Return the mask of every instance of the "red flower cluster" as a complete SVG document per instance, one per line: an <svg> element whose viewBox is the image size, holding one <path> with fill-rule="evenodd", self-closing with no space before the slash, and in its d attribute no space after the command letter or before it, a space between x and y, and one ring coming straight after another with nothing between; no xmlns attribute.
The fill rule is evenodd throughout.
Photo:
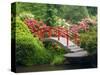
<svg viewBox="0 0 100 75"><path fill-rule="evenodd" d="M79 29L82 29L86 31L89 27L89 26L85 21L81 21L79 27Z"/></svg>
<svg viewBox="0 0 100 75"><path fill-rule="evenodd" d="M24 21L27 26L28 26L32 33L33 32L36 30L34 27L37 23L37 21L33 19L27 19L27 17Z"/></svg>
<svg viewBox="0 0 100 75"><path fill-rule="evenodd" d="M32 33L33 33L39 29L43 27L46 27L46 24L43 23L43 21L40 21L40 22L32 18L30 19L28 18L27 20L27 17L24 21L25 23L29 28Z"/></svg>
<svg viewBox="0 0 100 75"><path fill-rule="evenodd" d="M77 33L81 30L85 30L85 31L89 29L89 25L84 21L82 21L78 24L80 25L73 25L70 29L71 32Z"/></svg>
<svg viewBox="0 0 100 75"><path fill-rule="evenodd" d="M73 25L70 29L70 31L74 33L78 33L79 31L79 26L77 25Z"/></svg>

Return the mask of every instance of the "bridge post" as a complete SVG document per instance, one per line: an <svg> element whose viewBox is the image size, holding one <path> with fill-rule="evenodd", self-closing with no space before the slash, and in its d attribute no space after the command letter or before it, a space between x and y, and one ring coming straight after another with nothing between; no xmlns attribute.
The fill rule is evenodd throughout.
<svg viewBox="0 0 100 75"><path fill-rule="evenodd" d="M52 34L51 29L51 28L49 28L49 37L51 37L51 32Z"/></svg>
<svg viewBox="0 0 100 75"><path fill-rule="evenodd" d="M40 38L43 39L44 37L44 32L42 28L40 31Z"/></svg>
<svg viewBox="0 0 100 75"><path fill-rule="evenodd" d="M67 32L67 36L66 34L67 38L66 36L67 44L67 48L69 45L69 39L68 30Z"/></svg>
<svg viewBox="0 0 100 75"><path fill-rule="evenodd" d="M40 30L39 32L38 30L37 35L39 38L40 40Z"/></svg>
<svg viewBox="0 0 100 75"><path fill-rule="evenodd" d="M74 34L75 40L75 44L78 44L78 40L77 40L78 38L78 34L76 33Z"/></svg>
<svg viewBox="0 0 100 75"><path fill-rule="evenodd" d="M42 29L38 31L38 35L41 40L43 39L43 30Z"/></svg>
<svg viewBox="0 0 100 75"><path fill-rule="evenodd" d="M42 38L44 38L44 30L42 30L41 34L42 32Z"/></svg>
<svg viewBox="0 0 100 75"><path fill-rule="evenodd" d="M58 40L60 40L60 33L58 29Z"/></svg>
<svg viewBox="0 0 100 75"><path fill-rule="evenodd" d="M69 36L67 34L67 48L69 45Z"/></svg>
<svg viewBox="0 0 100 75"><path fill-rule="evenodd" d="M74 33L74 41L76 45L76 33Z"/></svg>

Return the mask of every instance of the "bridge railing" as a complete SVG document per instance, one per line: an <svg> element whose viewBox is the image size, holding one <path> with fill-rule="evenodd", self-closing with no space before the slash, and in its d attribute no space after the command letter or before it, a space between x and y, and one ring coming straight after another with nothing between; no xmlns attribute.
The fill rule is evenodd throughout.
<svg viewBox="0 0 100 75"><path fill-rule="evenodd" d="M36 34L41 40L47 37L49 37L47 38L54 36L52 37L57 37L59 41L61 36L62 37L66 38L66 42L68 48L69 45L69 40L72 40L69 38L73 38L75 43L78 44L80 43L78 43L79 35L75 33L71 33L74 35L70 35L71 32L70 32L64 28L56 27L52 27L48 26L44 28L41 28L33 33L37 33ZM47 36L44 35L47 34Z"/></svg>
<svg viewBox="0 0 100 75"><path fill-rule="evenodd" d="M73 38L75 43L78 44L79 35L76 33L74 33L62 27L53 27L47 26L47 25L43 23L39 23L39 22L33 19L25 19L25 21L24 21L27 26L29 27L30 31L41 39L41 40L45 38L45 37L49 37L47 38L54 36L54 37L58 37L58 39L59 41L61 36L62 37L66 38L66 42L68 48L69 45L69 39L70 41L72 37ZM47 34L47 36L44 35Z"/></svg>

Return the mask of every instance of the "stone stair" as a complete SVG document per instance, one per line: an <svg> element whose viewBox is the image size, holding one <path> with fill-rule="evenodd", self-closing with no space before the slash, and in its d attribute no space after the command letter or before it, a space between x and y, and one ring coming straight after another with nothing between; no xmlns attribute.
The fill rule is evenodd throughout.
<svg viewBox="0 0 100 75"><path fill-rule="evenodd" d="M68 48L70 49L70 53L67 53L63 56L66 57L83 57L88 55L88 52L84 50L82 49L84 48L81 48L75 44L73 42L72 46L70 43L70 46Z"/></svg>
<svg viewBox="0 0 100 75"><path fill-rule="evenodd" d="M80 46L73 45L68 47L72 53L73 52L83 51L83 48L78 47Z"/></svg>

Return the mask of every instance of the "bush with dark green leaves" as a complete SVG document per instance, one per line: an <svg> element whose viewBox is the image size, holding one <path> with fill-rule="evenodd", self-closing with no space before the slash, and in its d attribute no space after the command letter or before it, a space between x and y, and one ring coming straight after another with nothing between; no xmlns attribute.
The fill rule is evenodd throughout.
<svg viewBox="0 0 100 75"><path fill-rule="evenodd" d="M51 56L51 60L50 64L52 65L56 65L63 64L65 59L63 55L65 54L65 52L64 48L59 45L59 44L55 42L54 44L54 42L46 41L45 40L44 45L45 47L50 54Z"/></svg>
<svg viewBox="0 0 100 75"><path fill-rule="evenodd" d="M90 30L88 31L89 32L81 33L80 37L81 47L82 47L90 53L90 54L98 52L97 51L97 35L96 26L93 27L93 25Z"/></svg>
<svg viewBox="0 0 100 75"><path fill-rule="evenodd" d="M47 25L53 26L57 25L55 24L56 20L55 22L55 17L57 16L63 19L69 20L73 23L77 23L77 22L82 20L82 19L86 17L90 17L94 15L94 17L97 13L97 8L95 7L78 6L65 5L53 4L49 4L35 3L30 3L20 2L16 2L16 8L17 12L16 10L16 15L18 15L23 12L32 13L36 19L39 19L44 21ZM14 8L12 8L12 11L14 11Z"/></svg>

